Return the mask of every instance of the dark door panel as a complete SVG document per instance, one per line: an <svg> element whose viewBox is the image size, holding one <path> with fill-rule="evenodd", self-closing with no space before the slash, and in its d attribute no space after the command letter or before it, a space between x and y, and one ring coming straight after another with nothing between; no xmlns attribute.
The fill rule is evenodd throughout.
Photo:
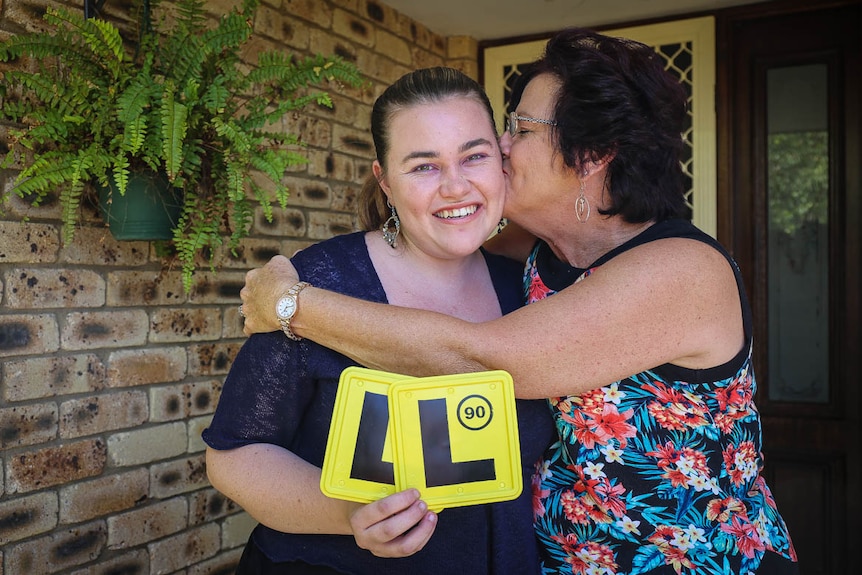
<svg viewBox="0 0 862 575"><path fill-rule="evenodd" d="M801 3L770 3L725 14L719 21L719 70L718 111L720 127L719 240L729 247L743 270L755 317L755 366L758 383L757 405L762 413L765 474L790 529L804 575L862 572L859 556L862 542L862 396L858 379L862 370L862 327L860 266L862 262L862 195L860 191L862 72L862 9L859 2Z"/></svg>

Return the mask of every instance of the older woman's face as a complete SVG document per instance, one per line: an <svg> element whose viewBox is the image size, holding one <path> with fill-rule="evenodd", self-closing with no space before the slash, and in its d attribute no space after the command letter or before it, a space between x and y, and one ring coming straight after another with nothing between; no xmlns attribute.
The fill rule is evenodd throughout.
<svg viewBox="0 0 862 575"><path fill-rule="evenodd" d="M389 125L391 146L387 158L387 169L385 175L375 161L374 170L391 203L396 209L401 221L402 233L408 244L436 257L451 258L467 256L477 250L500 221L505 197L501 155L494 127L484 106L473 98L453 97L440 102L415 105L400 110L393 115Z"/></svg>
<svg viewBox="0 0 862 575"><path fill-rule="evenodd" d="M551 126L541 123L519 120L517 133L513 136L505 132L500 142L505 157L504 168L506 179L506 200L504 215L541 237L541 230L550 220L573 215L572 208L578 184L573 172L565 166L560 155L556 151L551 136ZM516 110L517 116L547 120L553 120L553 109L560 82L553 76L546 73L537 76L527 84Z"/></svg>

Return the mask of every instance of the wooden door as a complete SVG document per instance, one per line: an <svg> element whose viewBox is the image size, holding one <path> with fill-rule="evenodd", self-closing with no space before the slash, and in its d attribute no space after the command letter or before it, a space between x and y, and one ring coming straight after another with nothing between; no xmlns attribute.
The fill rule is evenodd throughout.
<svg viewBox="0 0 862 575"><path fill-rule="evenodd" d="M730 14L718 22L720 148L719 153L719 239L730 247L744 273L755 316L755 367L758 384L757 404L762 414L766 476L789 527L804 575L860 573L862 542L862 381L862 327L860 266L862 262L862 192L860 186L862 160L860 106L862 8L859 2L796 3L791 8L778 2Z"/></svg>

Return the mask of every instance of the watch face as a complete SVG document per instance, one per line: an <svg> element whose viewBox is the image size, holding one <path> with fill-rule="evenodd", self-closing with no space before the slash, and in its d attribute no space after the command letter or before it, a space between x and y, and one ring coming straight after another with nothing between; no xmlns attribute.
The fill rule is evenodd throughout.
<svg viewBox="0 0 862 575"><path fill-rule="evenodd" d="M278 302L276 308L276 312L279 318L284 319L292 317L296 310L296 300L292 297L283 297Z"/></svg>

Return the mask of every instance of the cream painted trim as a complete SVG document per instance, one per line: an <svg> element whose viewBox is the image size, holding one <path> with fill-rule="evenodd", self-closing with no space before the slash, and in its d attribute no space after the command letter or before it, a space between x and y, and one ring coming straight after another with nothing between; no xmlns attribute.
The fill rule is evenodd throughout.
<svg viewBox="0 0 862 575"><path fill-rule="evenodd" d="M692 149L693 223L715 238L717 231L717 156L715 102L715 44L714 17L708 16L699 18L603 31L603 34L630 38L652 46L685 42L692 42ZM485 87L497 118L498 128L502 131L505 106L503 101L504 85L503 66L530 62L540 56L546 41L540 40L510 45L490 47L483 50L485 77Z"/></svg>

